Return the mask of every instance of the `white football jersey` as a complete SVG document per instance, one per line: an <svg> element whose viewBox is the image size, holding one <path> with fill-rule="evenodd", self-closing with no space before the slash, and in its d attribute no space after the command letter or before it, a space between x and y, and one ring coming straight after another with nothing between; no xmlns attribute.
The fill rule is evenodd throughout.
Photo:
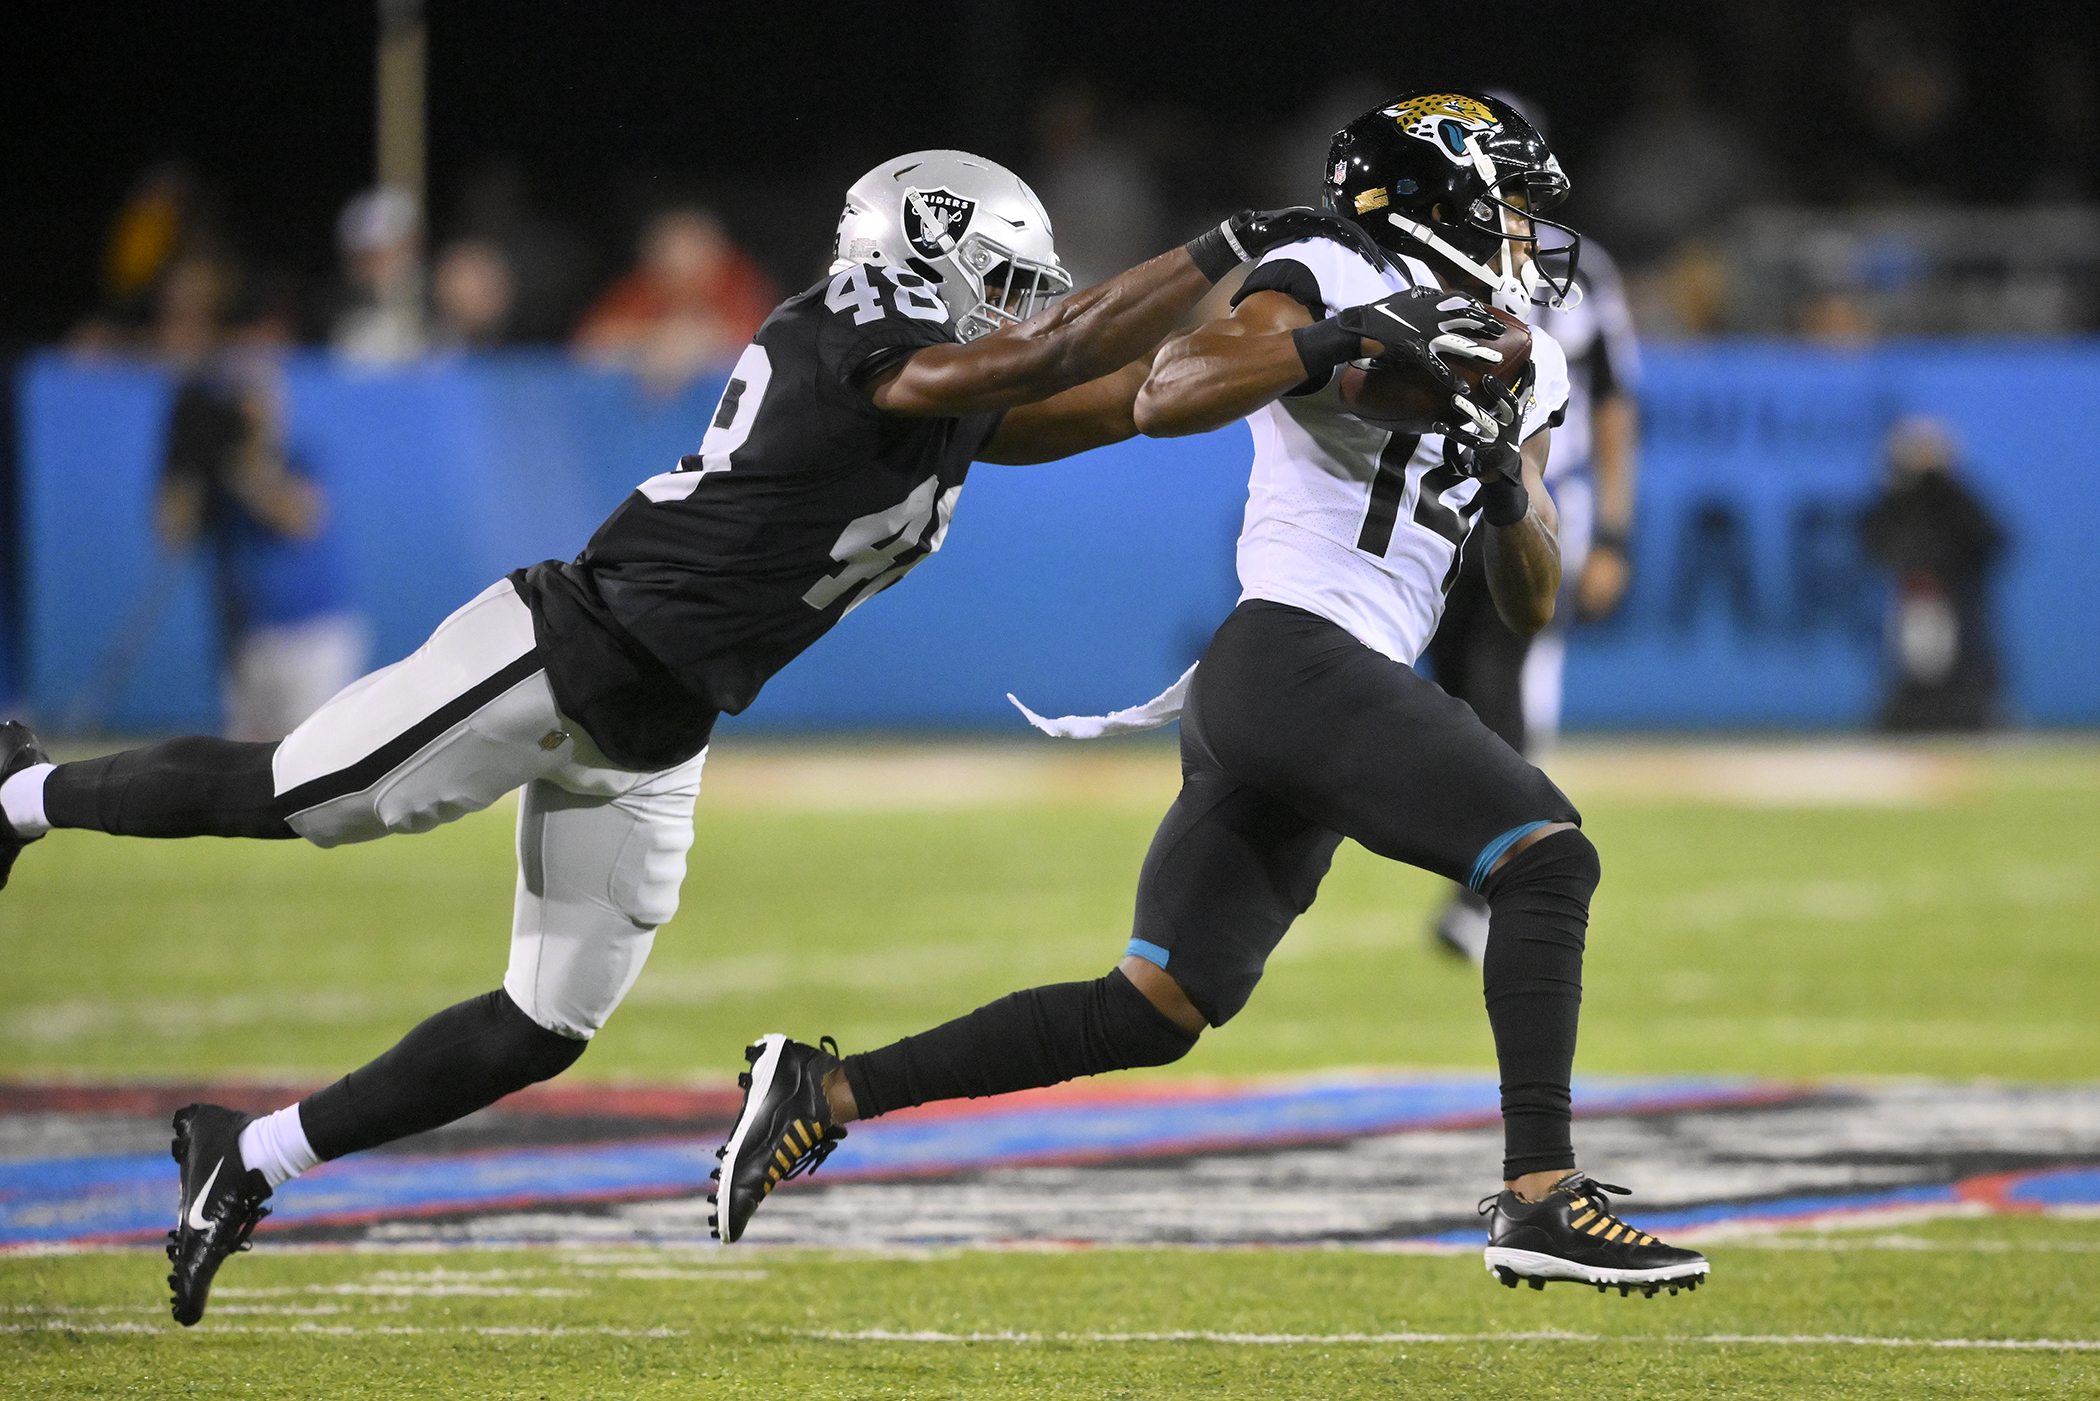
<svg viewBox="0 0 2100 1401"><path fill-rule="evenodd" d="M1444 434L1399 435L1358 420L1340 406L1337 372L1316 392L1278 399L1248 416L1255 448L1249 499L1236 555L1243 599L1262 599L1299 607L1335 622L1369 647L1411 665L1435 631L1463 546L1478 517L1478 482L1446 463ZM1413 286L1437 286L1427 266L1410 257L1396 270L1380 270L1338 243L1316 238L1271 251L1249 279L1248 289L1287 288L1323 317ZM1556 421L1569 393L1566 356L1553 337L1533 327L1532 361L1537 373L1523 406L1525 439Z"/></svg>

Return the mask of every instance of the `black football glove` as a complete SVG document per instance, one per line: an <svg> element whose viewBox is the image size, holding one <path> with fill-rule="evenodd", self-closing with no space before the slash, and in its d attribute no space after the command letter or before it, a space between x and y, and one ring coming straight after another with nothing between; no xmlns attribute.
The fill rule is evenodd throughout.
<svg viewBox="0 0 2100 1401"><path fill-rule="evenodd" d="M1453 447L1446 460L1483 483L1479 496L1485 521L1494 526L1509 526L1521 521L1530 509L1529 494L1521 481L1523 412L1522 403L1530 387L1535 369L1528 362L1520 373L1514 392L1491 376L1483 378L1473 394L1454 396L1453 405L1463 420L1446 438Z"/></svg>
<svg viewBox="0 0 2100 1401"><path fill-rule="evenodd" d="M1268 211L1242 210L1185 245L1202 273L1214 283L1243 262L1255 261L1270 250L1312 237L1323 237L1352 249L1377 268L1387 267L1387 256L1358 224L1334 214L1301 205Z"/></svg>
<svg viewBox="0 0 2100 1401"><path fill-rule="evenodd" d="M1454 396L1450 435L1461 449L1465 474L1487 480L1499 475L1514 478L1519 475L1523 420L1522 403L1535 381L1535 366L1527 362L1518 375L1512 389L1493 376L1483 377L1475 391Z"/></svg>
<svg viewBox="0 0 2100 1401"><path fill-rule="evenodd" d="M1465 386L1443 357L1458 356L1498 363L1499 353L1477 343L1472 336L1501 334L1501 324L1474 298L1433 288L1411 288L1363 305L1344 309L1334 319L1339 328L1361 338L1377 341L1386 348L1373 359L1378 363L1413 366L1428 374L1448 392L1458 396Z"/></svg>

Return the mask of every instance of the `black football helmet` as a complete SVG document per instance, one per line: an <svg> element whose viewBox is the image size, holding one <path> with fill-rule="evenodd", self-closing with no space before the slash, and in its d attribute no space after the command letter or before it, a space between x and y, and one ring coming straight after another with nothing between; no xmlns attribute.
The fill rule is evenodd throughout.
<svg viewBox="0 0 2100 1401"><path fill-rule="evenodd" d="M1539 132L1506 101L1484 94L1435 90L1408 91L1345 125L1331 140L1325 186L1330 208L1362 226L1383 247L1395 253L1429 256L1482 285L1496 306L1521 317L1536 300L1558 307L1573 306L1581 294L1574 282L1581 237L1565 225L1541 216L1565 199L1570 183ZM1536 228L1542 225L1564 234L1567 246L1541 249ZM1532 256L1519 269L1515 249L1521 244Z"/></svg>

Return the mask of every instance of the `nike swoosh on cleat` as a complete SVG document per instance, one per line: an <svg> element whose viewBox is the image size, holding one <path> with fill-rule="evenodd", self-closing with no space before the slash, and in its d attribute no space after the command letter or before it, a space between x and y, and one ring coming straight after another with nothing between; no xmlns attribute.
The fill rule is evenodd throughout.
<svg viewBox="0 0 2100 1401"><path fill-rule="evenodd" d="M192 1229L202 1231L209 1229L210 1222L203 1217L201 1209L224 1162L223 1156L214 1167L203 1185L193 1197L185 1223Z"/></svg>

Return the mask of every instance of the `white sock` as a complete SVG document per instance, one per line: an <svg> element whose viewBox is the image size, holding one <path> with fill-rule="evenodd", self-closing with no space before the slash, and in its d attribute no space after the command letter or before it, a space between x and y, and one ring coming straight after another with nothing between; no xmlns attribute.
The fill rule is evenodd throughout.
<svg viewBox="0 0 2100 1401"><path fill-rule="evenodd" d="M299 1106L295 1104L252 1121L240 1133L239 1149L243 1163L248 1167L262 1172L269 1186L273 1189L316 1165L320 1161L307 1140L299 1114Z"/></svg>
<svg viewBox="0 0 2100 1401"><path fill-rule="evenodd" d="M55 765L49 762L29 766L0 783L0 812L18 837L26 840L44 834L50 827L44 808L44 784Z"/></svg>

